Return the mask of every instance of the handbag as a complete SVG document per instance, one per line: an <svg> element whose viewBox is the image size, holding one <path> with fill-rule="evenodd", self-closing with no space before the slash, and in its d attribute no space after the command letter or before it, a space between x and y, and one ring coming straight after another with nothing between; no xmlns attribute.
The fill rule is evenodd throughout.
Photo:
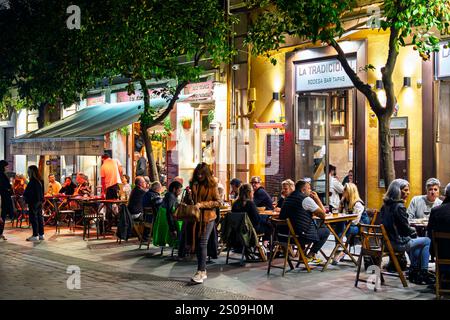
<svg viewBox="0 0 450 320"><path fill-rule="evenodd" d="M178 220L190 221L195 222L200 222L201 214L200 209L195 205L193 203L192 197L184 189L182 197L182 200L175 212L174 215Z"/></svg>

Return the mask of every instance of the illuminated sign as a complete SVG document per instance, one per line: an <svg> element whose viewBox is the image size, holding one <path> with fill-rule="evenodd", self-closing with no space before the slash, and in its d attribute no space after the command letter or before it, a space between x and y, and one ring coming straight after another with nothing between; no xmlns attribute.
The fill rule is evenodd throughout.
<svg viewBox="0 0 450 320"><path fill-rule="evenodd" d="M335 58L311 62L304 62L295 64L296 92L303 92L334 89L341 88L346 88L354 86L352 82L339 61ZM347 60L352 69L356 72L356 56L347 57Z"/></svg>

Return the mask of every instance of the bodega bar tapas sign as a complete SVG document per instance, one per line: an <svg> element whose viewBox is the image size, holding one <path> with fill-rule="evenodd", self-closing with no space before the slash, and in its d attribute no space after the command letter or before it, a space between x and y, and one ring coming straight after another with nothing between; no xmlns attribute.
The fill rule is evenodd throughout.
<svg viewBox="0 0 450 320"><path fill-rule="evenodd" d="M296 91L301 92L320 91L333 89L353 87L353 84L339 61L335 58L334 58L311 62L302 62L295 64L295 69ZM356 72L356 64L357 66L356 56L348 56L347 60L354 71Z"/></svg>

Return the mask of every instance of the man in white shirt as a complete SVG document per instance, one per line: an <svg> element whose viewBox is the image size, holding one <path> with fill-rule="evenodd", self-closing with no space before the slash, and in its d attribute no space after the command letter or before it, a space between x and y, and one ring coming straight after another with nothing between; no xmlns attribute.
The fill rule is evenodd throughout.
<svg viewBox="0 0 450 320"><path fill-rule="evenodd" d="M337 168L334 166L330 164L329 167L329 191L331 194L329 201L330 210L334 209L339 209L340 203L340 196L344 191L344 187L341 183L336 176L336 174Z"/></svg>
<svg viewBox="0 0 450 320"><path fill-rule="evenodd" d="M123 174L123 170L121 165L119 161L115 159L111 159L107 153L102 156L101 177L102 185L102 189L106 196L106 199L119 199L119 183L121 183L121 178Z"/></svg>
<svg viewBox="0 0 450 320"><path fill-rule="evenodd" d="M426 186L427 194L413 197L407 210L408 217L411 221L411 219L418 219L422 218L429 217L431 209L442 204L442 200L439 199L439 195L440 181L435 178L431 178L426 181Z"/></svg>

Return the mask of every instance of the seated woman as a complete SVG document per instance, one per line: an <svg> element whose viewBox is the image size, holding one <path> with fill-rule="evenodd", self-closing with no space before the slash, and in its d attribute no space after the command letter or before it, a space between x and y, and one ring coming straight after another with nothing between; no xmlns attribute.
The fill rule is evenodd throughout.
<svg viewBox="0 0 450 320"><path fill-rule="evenodd" d="M410 226L408 220L408 215L406 209L405 204L410 192L408 180L400 179L395 179L390 185L383 199L384 203L380 211L382 224L385 228L393 248L397 252L407 252L410 259L409 281L416 284L433 284L435 280L434 276L428 272L428 267L430 252L429 252L431 240L426 237L418 237L415 229Z"/></svg>
<svg viewBox="0 0 450 320"><path fill-rule="evenodd" d="M346 211L353 214L358 214L358 217L352 221L350 226L346 234L347 238L352 238L359 233L358 223L369 224L370 220L367 214L366 209L364 203L361 199L356 185L352 183L348 183L344 185L344 190L340 204L340 212ZM346 224L344 222L336 224L334 229L340 238L345 228ZM334 259L332 264L337 264L343 257L346 254L342 251L343 252L336 252Z"/></svg>
<svg viewBox="0 0 450 320"><path fill-rule="evenodd" d="M252 199L254 194L252 186L249 184L243 184L239 189L239 194L238 198L235 202L232 207L232 212L246 212L251 221L257 234L264 233L263 240L268 241L270 237L272 231L271 227L267 221L267 216L263 216L259 214L256 206Z"/></svg>
<svg viewBox="0 0 450 320"><path fill-rule="evenodd" d="M164 246L168 245L175 248L178 244L178 235L181 230L182 225L182 221L177 221L174 216L177 205L177 199L182 191L182 185L179 181L174 181L169 185L169 189L165 196L156 216L153 229L153 245L158 246Z"/></svg>
<svg viewBox="0 0 450 320"><path fill-rule="evenodd" d="M81 173L78 173L76 177L76 180L78 185L76 189L75 190L74 195L89 196L91 195L92 191L91 187L89 183L88 178L85 174Z"/></svg>
<svg viewBox="0 0 450 320"><path fill-rule="evenodd" d="M72 181L71 177L66 177L63 185L59 192L62 194L69 195L73 195L77 187Z"/></svg>
<svg viewBox="0 0 450 320"><path fill-rule="evenodd" d="M276 206L274 210L276 212L280 212L285 199L295 190L295 183L290 179L286 179L288 180L285 180L281 183L282 187L281 194L277 201Z"/></svg>

